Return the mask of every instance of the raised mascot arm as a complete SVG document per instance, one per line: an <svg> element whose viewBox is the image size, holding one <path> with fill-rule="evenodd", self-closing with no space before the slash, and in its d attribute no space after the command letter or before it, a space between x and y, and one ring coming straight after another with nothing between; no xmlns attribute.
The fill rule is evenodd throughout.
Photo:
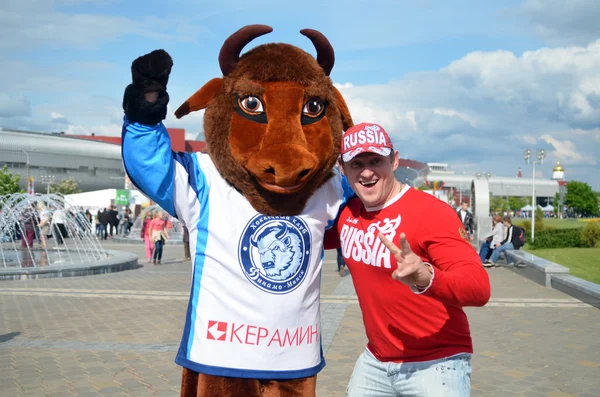
<svg viewBox="0 0 600 397"><path fill-rule="evenodd" d="M132 67L132 83L124 90L123 107L125 114L122 132L122 154L125 170L134 185L171 215L177 217L186 224L190 222L190 197L194 197L202 184L199 177L200 173L195 157L186 153L173 152L168 132L162 121L166 118L168 100L167 85L173 62L168 53L163 50L157 50L133 60Z"/></svg>

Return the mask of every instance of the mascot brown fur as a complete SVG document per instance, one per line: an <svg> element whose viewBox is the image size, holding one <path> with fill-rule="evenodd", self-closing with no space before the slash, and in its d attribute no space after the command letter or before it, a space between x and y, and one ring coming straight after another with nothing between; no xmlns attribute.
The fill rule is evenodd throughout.
<svg viewBox="0 0 600 397"><path fill-rule="evenodd" d="M252 39L273 31L270 27L262 25L250 25L239 30L226 40L218 57L223 77L209 81L176 110L176 117L180 118L191 112L205 108L204 129L209 155L222 177L244 196L256 211L265 215L288 216L300 214L313 193L331 177L333 167L339 155L342 132L353 124L343 97L333 85L329 75L334 64L334 52L328 40L319 32L307 29L300 32L312 41L317 51L317 59L299 48L285 43L273 43L261 45L240 56L241 51ZM166 86L173 62L165 51L158 50L137 59L132 64L133 83L126 90L123 104L128 120L146 124L158 123L165 117L167 99ZM191 397L218 396L279 396L315 396L316 376L286 380L252 379L207 375L183 368L181 396ZM149 93L158 93L156 101Z"/></svg>

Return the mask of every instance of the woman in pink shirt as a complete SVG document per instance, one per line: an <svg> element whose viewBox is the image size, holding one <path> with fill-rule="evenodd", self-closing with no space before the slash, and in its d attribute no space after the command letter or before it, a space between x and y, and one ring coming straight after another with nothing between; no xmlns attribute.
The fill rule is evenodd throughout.
<svg viewBox="0 0 600 397"><path fill-rule="evenodd" d="M151 239L155 246L153 256L153 264L161 264L162 253L165 240L169 238L168 234L166 230L166 222L162 211L158 211L155 215L149 226L149 232Z"/></svg>
<svg viewBox="0 0 600 397"><path fill-rule="evenodd" d="M152 220L152 213L147 213L144 218L141 230L141 237L144 241L146 249L146 253L147 263L150 263L151 261L154 248L154 244L151 239L149 226Z"/></svg>

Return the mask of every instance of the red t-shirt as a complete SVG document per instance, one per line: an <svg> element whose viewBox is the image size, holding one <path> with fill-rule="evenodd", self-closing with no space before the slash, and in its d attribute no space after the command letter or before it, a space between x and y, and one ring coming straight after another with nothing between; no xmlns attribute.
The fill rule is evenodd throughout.
<svg viewBox="0 0 600 397"><path fill-rule="evenodd" d="M325 249L341 247L345 261L350 271L363 316L368 342L367 348L378 360L386 362L408 362L433 360L457 354L473 352L469 323L461 306L483 306L490 298L490 287L488 274L482 266L478 254L465 238L464 227L450 206L431 195L406 186L399 194L382 208L366 209L359 199L352 199L340 213L335 227L328 231L325 238ZM392 273L397 267L395 259L377 237L377 228L399 247L399 235L405 232L412 251L434 267L434 277L430 287L422 293L416 293L408 286L392 278Z"/></svg>
<svg viewBox="0 0 600 397"><path fill-rule="evenodd" d="M150 223L150 233L151 235L152 231L161 231L165 229L166 224L165 220L164 220L160 218L154 218Z"/></svg>

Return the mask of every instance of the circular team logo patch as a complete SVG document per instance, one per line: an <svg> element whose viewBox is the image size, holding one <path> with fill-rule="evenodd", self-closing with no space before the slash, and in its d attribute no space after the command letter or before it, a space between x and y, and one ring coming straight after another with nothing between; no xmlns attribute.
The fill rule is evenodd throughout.
<svg viewBox="0 0 600 397"><path fill-rule="evenodd" d="M293 291L304 281L310 261L311 233L305 221L298 216L280 217L256 215L245 227L240 240L238 256L241 267L248 280L260 289L273 294L283 294Z"/></svg>

